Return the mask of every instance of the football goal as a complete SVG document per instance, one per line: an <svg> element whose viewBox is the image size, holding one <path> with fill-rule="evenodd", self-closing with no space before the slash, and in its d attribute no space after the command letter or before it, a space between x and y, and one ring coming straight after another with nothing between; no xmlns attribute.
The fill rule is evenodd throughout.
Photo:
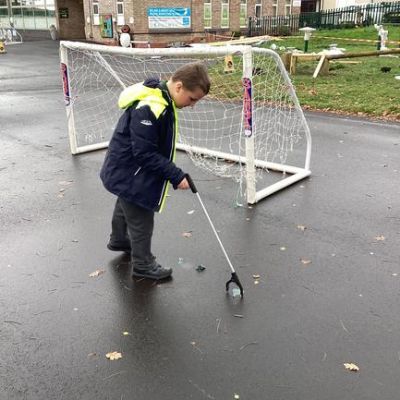
<svg viewBox="0 0 400 400"><path fill-rule="evenodd" d="M193 107L179 110L179 130L178 149L186 151L196 165L218 176L231 177L245 187L247 203L251 204L310 175L311 139L310 131L291 82L278 54L270 50L248 46L203 46L187 48L153 49L126 48L84 43L60 41L61 68L71 152L75 154L106 148L121 112L117 106L118 97L123 89L133 84L144 81L149 76L167 80L177 68L187 63L200 62L206 64L212 83L210 93Z"/></svg>

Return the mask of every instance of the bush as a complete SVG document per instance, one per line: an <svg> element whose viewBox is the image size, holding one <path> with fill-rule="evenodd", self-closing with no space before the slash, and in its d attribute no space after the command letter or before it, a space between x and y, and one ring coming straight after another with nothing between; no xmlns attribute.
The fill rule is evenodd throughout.
<svg viewBox="0 0 400 400"><path fill-rule="evenodd" d="M342 21L340 24L340 28L350 29L355 28L355 22L353 21Z"/></svg>
<svg viewBox="0 0 400 400"><path fill-rule="evenodd" d="M389 12L385 14L384 14L383 18L383 22L386 23L400 23L400 12Z"/></svg>
<svg viewBox="0 0 400 400"><path fill-rule="evenodd" d="M233 31L232 33L234 38L241 38L239 37L243 36L243 32L241 31Z"/></svg>
<svg viewBox="0 0 400 400"><path fill-rule="evenodd" d="M289 36L291 35L291 31L289 26L277 26L274 30L273 35L280 36Z"/></svg>

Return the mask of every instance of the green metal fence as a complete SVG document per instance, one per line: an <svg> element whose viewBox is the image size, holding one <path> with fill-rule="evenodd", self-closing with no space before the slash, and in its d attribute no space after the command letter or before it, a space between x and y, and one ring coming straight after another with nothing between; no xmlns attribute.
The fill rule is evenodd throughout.
<svg viewBox="0 0 400 400"><path fill-rule="evenodd" d="M281 17L264 16L259 19L249 18L249 36L268 35L289 35L297 32L299 28L307 26L316 28L331 29L344 28L358 26L367 26L375 24L388 23L400 23L400 2L394 2L390 3L384 3L368 4L357 6L351 6L337 9L320 11L321 12L304 13Z"/></svg>
<svg viewBox="0 0 400 400"><path fill-rule="evenodd" d="M269 16L265 16L258 19L252 17L249 21L249 36L271 35L280 36L287 36L297 32L300 26L299 25L300 22L299 15L290 15L288 16L279 16L273 17Z"/></svg>

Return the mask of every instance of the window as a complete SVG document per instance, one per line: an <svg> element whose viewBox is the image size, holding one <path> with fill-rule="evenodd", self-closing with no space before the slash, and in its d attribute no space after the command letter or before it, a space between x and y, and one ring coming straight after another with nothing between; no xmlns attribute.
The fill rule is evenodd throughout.
<svg viewBox="0 0 400 400"><path fill-rule="evenodd" d="M7 0L0 0L0 27L4 25L7 26L8 26L9 22L9 12L7 4Z"/></svg>
<svg viewBox="0 0 400 400"><path fill-rule="evenodd" d="M241 0L240 3L240 27L242 28L247 26L247 0Z"/></svg>
<svg viewBox="0 0 400 400"><path fill-rule="evenodd" d="M262 9L261 0L256 0L255 9L255 17L256 25L257 27L261 26L261 15Z"/></svg>
<svg viewBox="0 0 400 400"><path fill-rule="evenodd" d="M285 0L285 16L289 16L291 13L291 0Z"/></svg>
<svg viewBox="0 0 400 400"><path fill-rule="evenodd" d="M229 0L222 0L221 3L221 28L229 28Z"/></svg>
<svg viewBox="0 0 400 400"><path fill-rule="evenodd" d="M93 25L100 25L99 9L99 5L98 0L93 0L92 7L93 21Z"/></svg>
<svg viewBox="0 0 400 400"><path fill-rule="evenodd" d="M204 28L208 29L211 28L212 28L212 5L211 0L204 0Z"/></svg>
<svg viewBox="0 0 400 400"><path fill-rule="evenodd" d="M272 15L276 17L277 15L278 17L278 0L273 0L272 9Z"/></svg>
<svg viewBox="0 0 400 400"><path fill-rule="evenodd" d="M124 25L125 25L124 10L124 4L122 1L118 1L117 4L117 25L121 26Z"/></svg>

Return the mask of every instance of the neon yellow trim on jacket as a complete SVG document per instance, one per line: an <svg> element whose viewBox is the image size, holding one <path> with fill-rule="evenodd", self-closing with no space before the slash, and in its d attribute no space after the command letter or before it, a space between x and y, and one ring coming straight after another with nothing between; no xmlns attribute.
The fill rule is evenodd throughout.
<svg viewBox="0 0 400 400"><path fill-rule="evenodd" d="M155 116L157 120L158 119L162 112L165 110L166 106L165 104L161 104L157 102L155 102L154 97L155 96L151 96L139 102L136 108L140 108L144 106L148 105Z"/></svg>
<svg viewBox="0 0 400 400"><path fill-rule="evenodd" d="M174 114L174 123L175 127L174 132L173 146L172 151L172 157L170 157L173 162L175 161L176 155L176 143L178 139L178 116L177 111L175 105L176 104L172 101L173 108ZM162 199L160 207L159 212L162 212L163 208L164 208L169 188L169 181L166 181L165 189L163 195L162 194Z"/></svg>
<svg viewBox="0 0 400 400"><path fill-rule="evenodd" d="M131 106L134 102L139 101L137 108L148 105L155 116L157 120L168 104L164 98L163 98L161 90L157 88L149 88L140 83L134 85L130 86L123 90L119 97L118 105L121 109L125 109Z"/></svg>

